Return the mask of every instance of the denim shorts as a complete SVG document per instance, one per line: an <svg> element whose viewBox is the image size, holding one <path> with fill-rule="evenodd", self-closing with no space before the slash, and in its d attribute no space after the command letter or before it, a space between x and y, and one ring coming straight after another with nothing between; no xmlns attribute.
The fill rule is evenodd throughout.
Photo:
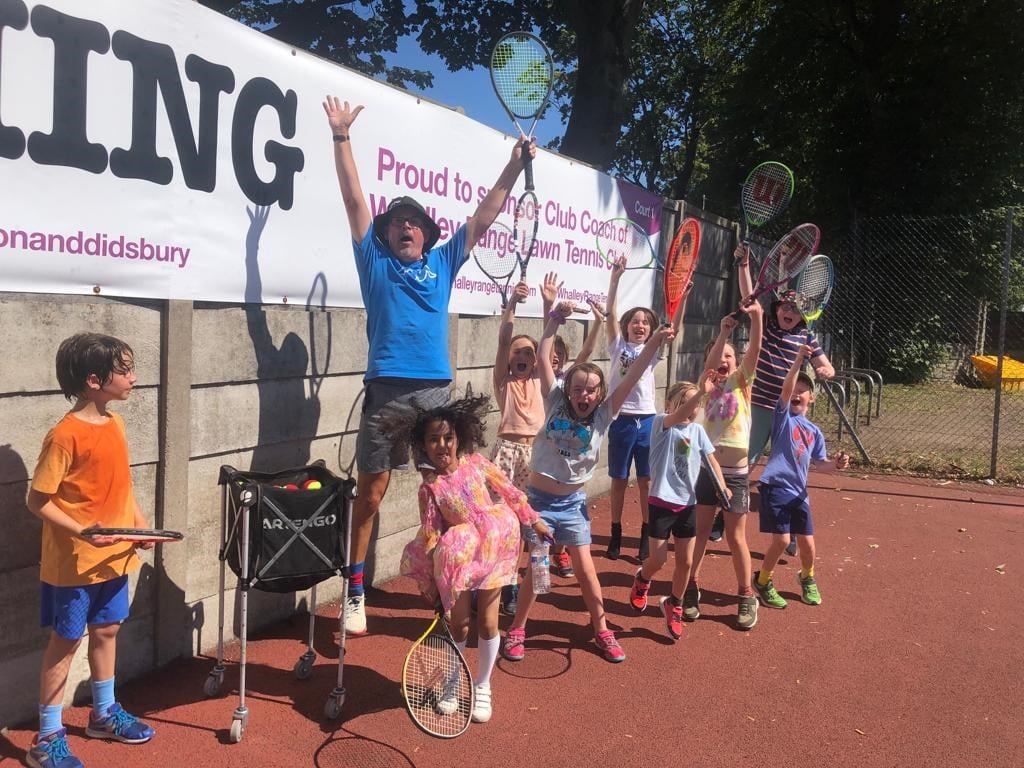
<svg viewBox="0 0 1024 768"><path fill-rule="evenodd" d="M588 513L585 491L580 490L565 496L552 495L530 486L527 490L528 502L550 529L557 545L569 546L589 546L591 542L591 524ZM523 537L528 542L532 542L536 536L532 528L523 526Z"/></svg>
<svg viewBox="0 0 1024 768"><path fill-rule="evenodd" d="M366 382L360 425L356 441L356 457L357 469L361 472L374 474L407 467L409 463L408 453L404 446L396 446L390 436L381 432L379 425L379 415L385 408L396 409L409 408L413 405L427 410L446 404L450 398L449 385L438 386L436 381L405 380L401 381L371 380Z"/></svg>
<svg viewBox="0 0 1024 768"><path fill-rule="evenodd" d="M806 494L801 496L783 495L782 490L769 484L760 484L759 488L760 494L759 525L761 533L778 534L813 535L813 519Z"/></svg>
<svg viewBox="0 0 1024 768"><path fill-rule="evenodd" d="M80 586L55 586L41 581L40 588L41 612L41 628L52 627L56 634L68 640L79 640L85 633L87 626L120 623L129 617L129 588L127 575L100 583Z"/></svg>
<svg viewBox="0 0 1024 768"><path fill-rule="evenodd" d="M645 415L621 414L611 423L607 433L608 445L608 476L614 479L628 479L631 465L635 465L636 476L649 478L651 473L649 463L650 443L654 414Z"/></svg>

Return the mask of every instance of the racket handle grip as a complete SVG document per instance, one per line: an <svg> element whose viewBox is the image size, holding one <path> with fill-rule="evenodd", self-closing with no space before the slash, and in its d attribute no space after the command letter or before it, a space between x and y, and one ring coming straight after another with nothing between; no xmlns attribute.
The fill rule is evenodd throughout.
<svg viewBox="0 0 1024 768"><path fill-rule="evenodd" d="M525 176L525 191L534 191L534 182L532 160L529 149L533 141L528 139L523 141L522 146L522 157Z"/></svg>

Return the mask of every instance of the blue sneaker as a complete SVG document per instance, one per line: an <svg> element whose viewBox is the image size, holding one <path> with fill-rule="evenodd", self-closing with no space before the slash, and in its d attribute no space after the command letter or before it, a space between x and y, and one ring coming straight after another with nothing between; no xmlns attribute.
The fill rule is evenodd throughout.
<svg viewBox="0 0 1024 768"><path fill-rule="evenodd" d="M85 733L91 737L117 741L129 744L140 744L148 741L156 734L154 729L123 710L119 703L115 703L110 706L106 717L96 721L92 713Z"/></svg>
<svg viewBox="0 0 1024 768"><path fill-rule="evenodd" d="M33 742L26 756L26 763L33 768L83 768L83 763L70 752L66 737L66 729L62 728L41 739L37 736Z"/></svg>
<svg viewBox="0 0 1024 768"><path fill-rule="evenodd" d="M499 605L499 612L504 615L510 616L514 616L517 609L517 605L519 588L518 584L502 586Z"/></svg>

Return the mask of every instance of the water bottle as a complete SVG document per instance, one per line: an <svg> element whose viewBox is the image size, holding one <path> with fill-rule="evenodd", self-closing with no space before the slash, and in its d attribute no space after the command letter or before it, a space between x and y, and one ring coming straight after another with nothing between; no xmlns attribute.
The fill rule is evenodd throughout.
<svg viewBox="0 0 1024 768"><path fill-rule="evenodd" d="M540 538L531 548L530 553L532 584L534 594L545 594L550 592L549 549L549 543Z"/></svg>

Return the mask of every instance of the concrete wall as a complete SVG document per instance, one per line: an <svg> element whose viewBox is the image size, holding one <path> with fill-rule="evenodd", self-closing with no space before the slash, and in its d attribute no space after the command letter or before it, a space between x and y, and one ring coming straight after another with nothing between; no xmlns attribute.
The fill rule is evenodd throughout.
<svg viewBox="0 0 1024 768"><path fill-rule="evenodd" d="M217 475L223 463L242 469L279 469L323 459L334 472L345 472L352 463L367 349L363 310L131 300L0 292L0 329L10 348L0 367L0 521L7 536L0 538L0 589L7 599L0 640L0 724L29 720L36 712L39 664L48 633L38 628L38 570L40 523L26 508L25 497L43 435L69 408L59 391L53 367L56 347L63 338L86 329L124 338L136 352L138 384L130 400L117 406L127 424L135 490L142 509L154 525L185 531L186 543L143 554L143 568L133 581L132 615L120 635L117 676L122 682L178 657L214 648L217 637L220 500ZM670 369L694 377L705 340L714 336L725 305L733 303L729 257L734 243L727 223L705 220L705 246L682 342L658 369L659 389L668 385ZM418 473L395 473L380 516L376 542L367 560L370 583L379 583L396 576L400 553L418 525ZM499 319L451 316L450 349L457 391L488 392ZM280 595L252 592L249 612L251 629L291 614L309 600L306 593ZM73 666L67 698L88 696L88 671L83 647ZM562 331L573 351L580 349L586 328L584 322L569 322ZM333 579L318 589L318 602L337 599L340 585ZM540 338L541 320L519 320L515 330ZM599 470L587 492L596 495L608 490L607 476ZM226 604L232 616L236 605L233 574L228 570Z"/></svg>

